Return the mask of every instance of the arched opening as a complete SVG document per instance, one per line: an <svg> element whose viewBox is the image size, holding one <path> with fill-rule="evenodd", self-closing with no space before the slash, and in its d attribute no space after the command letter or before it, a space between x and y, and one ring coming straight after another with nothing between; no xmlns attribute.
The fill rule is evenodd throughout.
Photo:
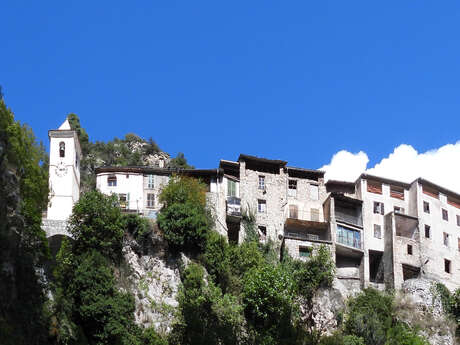
<svg viewBox="0 0 460 345"><path fill-rule="evenodd" d="M64 142L60 142L59 147L59 155L61 158L65 157L65 144Z"/></svg>

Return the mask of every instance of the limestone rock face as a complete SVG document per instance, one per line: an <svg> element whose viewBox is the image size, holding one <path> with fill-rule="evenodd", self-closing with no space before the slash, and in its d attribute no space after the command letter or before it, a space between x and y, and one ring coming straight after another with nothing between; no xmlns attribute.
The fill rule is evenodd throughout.
<svg viewBox="0 0 460 345"><path fill-rule="evenodd" d="M401 290L397 296L398 316L401 320L418 327L422 330L422 334L426 337L431 345L451 345L455 344L455 326L452 321L448 320L445 315L440 297L437 294L435 288L435 281L424 279L411 279L404 282Z"/></svg>
<svg viewBox="0 0 460 345"><path fill-rule="evenodd" d="M123 249L123 253L126 265L125 272L121 272L118 279L122 288L130 292L134 296L135 302L135 322L142 327L148 327L153 326L159 333L168 333L171 329L171 327L178 304L177 299L177 295L180 282L180 270L184 263L182 257L177 258L168 256L164 253L155 249L155 253L150 252L142 255L132 243L127 243Z"/></svg>

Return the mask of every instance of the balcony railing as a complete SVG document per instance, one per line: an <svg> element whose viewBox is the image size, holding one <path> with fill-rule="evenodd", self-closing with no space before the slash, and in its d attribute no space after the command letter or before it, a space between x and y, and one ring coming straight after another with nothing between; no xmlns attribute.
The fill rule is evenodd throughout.
<svg viewBox="0 0 460 345"><path fill-rule="evenodd" d="M285 231L285 232L284 236L289 238L301 240L310 241L324 241L327 239L325 239L320 236L316 234L304 233L289 231Z"/></svg>
<svg viewBox="0 0 460 345"><path fill-rule="evenodd" d="M228 197L227 198L227 216L240 217L242 216L241 211L241 199L236 197L230 196Z"/></svg>

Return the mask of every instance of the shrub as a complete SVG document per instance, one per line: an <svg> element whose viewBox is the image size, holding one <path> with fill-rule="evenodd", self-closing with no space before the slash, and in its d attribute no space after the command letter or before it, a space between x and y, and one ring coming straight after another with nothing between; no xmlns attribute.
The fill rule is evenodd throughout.
<svg viewBox="0 0 460 345"><path fill-rule="evenodd" d="M84 194L76 204L73 209L73 213L69 220L69 232L72 234L75 241L73 247L73 254L77 256L91 249L96 250L115 261L119 260L121 256L122 242L124 231L125 223L120 210L117 204L116 196L107 196L97 191L91 191Z"/></svg>
<svg viewBox="0 0 460 345"><path fill-rule="evenodd" d="M183 282L178 295L180 314L180 322L176 324L171 336L171 343L184 345L189 344L235 344L239 343L240 332L242 323L242 308L235 297L227 294L223 295L220 289L211 282L206 283L204 279L204 269L197 264L191 263L184 272Z"/></svg>
<svg viewBox="0 0 460 345"><path fill-rule="evenodd" d="M362 337L367 345L381 345L385 344L386 338L386 334L392 325L393 309L393 296L382 293L372 288L368 288L354 298L349 301L347 314L345 320L345 333Z"/></svg>
<svg viewBox="0 0 460 345"><path fill-rule="evenodd" d="M159 200L165 204L160 212L157 219L159 227L163 232L165 238L172 249L177 251L184 250L193 252L197 252L202 250L206 242L207 234L211 224L209 215L205 207L205 186L197 180L186 177L174 177L163 190Z"/></svg>
<svg viewBox="0 0 460 345"><path fill-rule="evenodd" d="M429 345L425 338L420 336L413 330L406 325L401 323L398 323L387 331L387 340L384 345Z"/></svg>

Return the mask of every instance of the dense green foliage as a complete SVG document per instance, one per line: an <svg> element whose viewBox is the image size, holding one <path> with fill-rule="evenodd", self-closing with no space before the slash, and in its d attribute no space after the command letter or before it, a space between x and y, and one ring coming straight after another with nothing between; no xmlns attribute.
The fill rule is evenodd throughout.
<svg viewBox="0 0 460 345"><path fill-rule="evenodd" d="M210 217L206 208L205 200L206 186L195 179L186 177L173 177L168 184L163 190L160 196L160 200L164 205L159 214L157 220L158 224L172 250L184 250L194 252L199 251L205 244L206 239L211 222Z"/></svg>
<svg viewBox="0 0 460 345"><path fill-rule="evenodd" d="M0 336L0 343L5 345L12 344L42 344L47 342L48 319L44 286L36 271L48 257L48 248L45 235L41 228L41 214L46 209L48 193L48 160L42 144L38 145L31 129L15 120L12 111L8 109L3 99L0 99L0 268Z"/></svg>
<svg viewBox="0 0 460 345"><path fill-rule="evenodd" d="M457 338L460 338L460 289L457 289L452 295L444 284L438 282L435 286L436 292L440 298L443 306L444 311L455 321L457 327L456 332Z"/></svg>
<svg viewBox="0 0 460 345"><path fill-rule="evenodd" d="M75 206L69 222L69 230L73 236L73 241L66 241L58 254L55 275L56 279L55 298L55 325L54 334L59 344L163 344L163 340L151 329L143 332L134 323L134 299L129 293L120 291L117 287L114 271L120 266L123 237L131 234L141 238L148 231L146 222L135 215L126 216L121 213L116 198L104 195L96 190L83 195Z"/></svg>
<svg viewBox="0 0 460 345"><path fill-rule="evenodd" d="M393 295L387 293L383 293L369 287L356 297L349 300L347 312L344 325L344 331L346 334L355 335L363 338L366 345L382 345L413 344L428 345L428 343L407 325L397 320L395 313L394 299Z"/></svg>

